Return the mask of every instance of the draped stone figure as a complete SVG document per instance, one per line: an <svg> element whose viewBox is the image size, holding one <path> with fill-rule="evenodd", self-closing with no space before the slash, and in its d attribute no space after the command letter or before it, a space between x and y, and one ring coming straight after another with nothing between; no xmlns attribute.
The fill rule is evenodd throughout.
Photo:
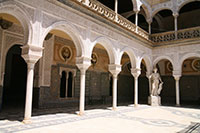
<svg viewBox="0 0 200 133"><path fill-rule="evenodd" d="M150 97L149 95L148 101L150 105L155 106L161 105L161 100L160 96L159 96L162 89L162 87L163 83L159 74L158 72L157 74L157 68L155 68L153 73L149 76L149 79L151 83L151 87L149 88L151 88L150 93Z"/></svg>
<svg viewBox="0 0 200 133"><path fill-rule="evenodd" d="M151 88L150 95L153 96L159 96L160 92L161 92L163 83L160 77L159 73L157 73L157 68L155 68L153 73L151 74L149 78L150 78L151 82Z"/></svg>

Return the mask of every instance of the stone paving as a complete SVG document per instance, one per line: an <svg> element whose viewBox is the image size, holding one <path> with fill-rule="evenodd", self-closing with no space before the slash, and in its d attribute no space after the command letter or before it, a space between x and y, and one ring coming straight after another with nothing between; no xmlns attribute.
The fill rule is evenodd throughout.
<svg viewBox="0 0 200 133"><path fill-rule="evenodd" d="M21 133L33 133L37 132L42 133L77 133L113 133L111 132L120 133L157 133L173 133L177 132L182 133L200 133L200 110L191 108L171 107L164 106L156 107L152 107L145 105L139 105L137 108L132 105L126 106L118 106L117 110L113 111L111 107L103 106L96 106L88 107L83 116L76 115L75 109L63 108L40 110L33 111L32 124L24 124L20 121L22 118L21 116L15 119L5 119L6 113L0 113L0 133L20 132Z"/></svg>

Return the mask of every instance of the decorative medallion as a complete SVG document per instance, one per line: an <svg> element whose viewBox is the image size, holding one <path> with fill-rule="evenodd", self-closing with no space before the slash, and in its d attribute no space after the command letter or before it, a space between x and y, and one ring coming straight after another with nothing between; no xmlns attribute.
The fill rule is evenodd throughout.
<svg viewBox="0 0 200 133"><path fill-rule="evenodd" d="M92 53L91 60L92 65L94 65L98 62L97 61L98 58L96 53Z"/></svg>
<svg viewBox="0 0 200 133"><path fill-rule="evenodd" d="M69 46L64 46L60 48L59 53L60 56L63 61L68 61L72 56L72 51Z"/></svg>
<svg viewBox="0 0 200 133"><path fill-rule="evenodd" d="M200 71L200 59L196 59L192 61L192 68L196 71Z"/></svg>
<svg viewBox="0 0 200 133"><path fill-rule="evenodd" d="M172 70L173 72L173 67L171 63L172 62L167 62L167 70L171 72Z"/></svg>

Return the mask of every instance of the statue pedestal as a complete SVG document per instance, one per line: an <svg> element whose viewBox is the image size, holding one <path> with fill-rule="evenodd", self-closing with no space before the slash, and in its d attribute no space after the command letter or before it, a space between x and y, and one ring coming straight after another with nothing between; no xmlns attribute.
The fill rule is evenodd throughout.
<svg viewBox="0 0 200 133"><path fill-rule="evenodd" d="M152 106L160 106L161 104L161 97L159 96L149 96L148 99L148 104Z"/></svg>

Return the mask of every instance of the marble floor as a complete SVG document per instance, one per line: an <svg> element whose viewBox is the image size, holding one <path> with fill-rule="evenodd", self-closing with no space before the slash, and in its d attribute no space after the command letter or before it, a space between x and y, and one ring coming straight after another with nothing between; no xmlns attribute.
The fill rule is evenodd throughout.
<svg viewBox="0 0 200 133"><path fill-rule="evenodd" d="M98 106L92 106L88 107L83 116L79 116L75 110L78 108L63 108L35 110L33 111L32 124L23 124L21 121L23 117L23 111L16 112L10 115L10 112L0 112L0 133L18 132L23 133L86 133L147 133L178 133L176 132L185 133L200 133L200 109L196 108L171 107L167 106L153 107L145 105L139 105L137 108L132 105L124 106L118 106L117 110L113 111L109 106L104 105Z"/></svg>

